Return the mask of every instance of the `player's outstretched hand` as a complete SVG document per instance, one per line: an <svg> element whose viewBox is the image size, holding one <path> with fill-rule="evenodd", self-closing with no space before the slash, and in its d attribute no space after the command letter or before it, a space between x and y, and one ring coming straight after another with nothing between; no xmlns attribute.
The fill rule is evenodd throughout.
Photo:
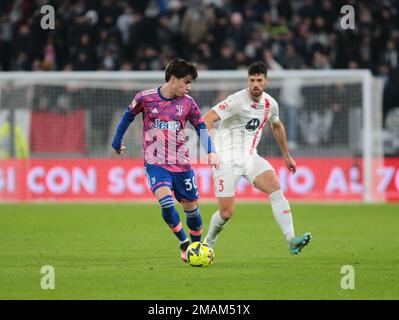
<svg viewBox="0 0 399 320"><path fill-rule="evenodd" d="M285 163L289 171L294 174L296 171L296 163L290 155L289 155L285 157Z"/></svg>
<svg viewBox="0 0 399 320"><path fill-rule="evenodd" d="M116 153L120 155L123 154L123 153L126 148L127 147L123 144L122 144L120 149L114 151L116 152Z"/></svg>
<svg viewBox="0 0 399 320"><path fill-rule="evenodd" d="M219 168L219 157L216 153L212 152L208 154L208 164L209 164L213 167L217 169Z"/></svg>

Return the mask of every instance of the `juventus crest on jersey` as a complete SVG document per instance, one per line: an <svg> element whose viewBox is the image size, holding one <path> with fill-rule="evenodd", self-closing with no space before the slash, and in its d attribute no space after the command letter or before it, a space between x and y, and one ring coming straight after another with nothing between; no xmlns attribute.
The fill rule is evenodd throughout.
<svg viewBox="0 0 399 320"><path fill-rule="evenodd" d="M279 109L276 100L264 91L259 102L254 102L248 90L244 89L233 94L212 108L220 116L221 122L215 140L216 151L220 156L222 161L234 160L238 161L242 161L248 156L255 154L257 146L261 138L262 130L266 123L276 123L279 119Z"/></svg>

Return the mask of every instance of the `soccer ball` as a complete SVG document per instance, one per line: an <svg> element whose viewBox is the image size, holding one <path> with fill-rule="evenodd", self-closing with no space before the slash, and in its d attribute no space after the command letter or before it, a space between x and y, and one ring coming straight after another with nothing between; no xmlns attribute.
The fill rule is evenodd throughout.
<svg viewBox="0 0 399 320"><path fill-rule="evenodd" d="M190 265L196 267L206 267L213 263L214 261L214 252L212 248L206 243L196 241L198 242L195 242L191 243L187 249L186 254L187 260Z"/></svg>

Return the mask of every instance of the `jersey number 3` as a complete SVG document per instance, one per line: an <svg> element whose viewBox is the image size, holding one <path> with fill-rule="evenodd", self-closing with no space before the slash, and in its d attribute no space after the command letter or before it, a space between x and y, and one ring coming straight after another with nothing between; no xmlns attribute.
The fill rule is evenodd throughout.
<svg viewBox="0 0 399 320"><path fill-rule="evenodd" d="M224 190L224 183L223 185L224 181L221 179L219 179L219 182L218 187L219 185L218 191L221 192Z"/></svg>

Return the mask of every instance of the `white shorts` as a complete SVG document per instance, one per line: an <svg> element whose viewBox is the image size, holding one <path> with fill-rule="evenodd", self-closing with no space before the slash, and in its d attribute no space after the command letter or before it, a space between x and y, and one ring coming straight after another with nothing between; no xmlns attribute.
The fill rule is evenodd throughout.
<svg viewBox="0 0 399 320"><path fill-rule="evenodd" d="M219 168L214 170L214 174L215 194L216 197L231 197L235 195L235 190L239 180L242 175L248 182L252 184L257 176L262 173L269 170L275 170L272 166L268 161L261 157L257 154L253 154L255 155L244 158L241 163L220 163Z"/></svg>

